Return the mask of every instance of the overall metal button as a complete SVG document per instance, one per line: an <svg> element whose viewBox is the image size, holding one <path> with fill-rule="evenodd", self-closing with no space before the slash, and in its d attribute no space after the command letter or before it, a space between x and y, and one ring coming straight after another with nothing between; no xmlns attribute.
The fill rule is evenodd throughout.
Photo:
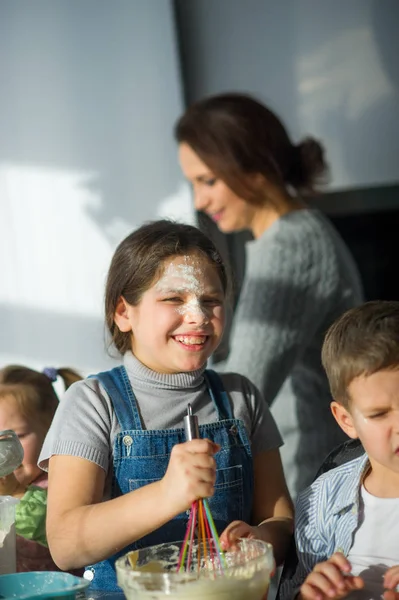
<svg viewBox="0 0 399 600"><path fill-rule="evenodd" d="M130 447L132 445L133 441L132 437L129 435L125 435L122 440L123 444L128 447Z"/></svg>
<svg viewBox="0 0 399 600"><path fill-rule="evenodd" d="M91 581L95 578L94 577L95 572L93 568L85 570L83 576L86 580Z"/></svg>

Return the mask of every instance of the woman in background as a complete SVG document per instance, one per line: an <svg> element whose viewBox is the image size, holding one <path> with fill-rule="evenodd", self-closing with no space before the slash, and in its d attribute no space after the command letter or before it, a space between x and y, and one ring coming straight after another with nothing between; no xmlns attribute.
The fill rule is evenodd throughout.
<svg viewBox="0 0 399 600"><path fill-rule="evenodd" d="M255 239L247 244L246 272L234 318L228 359L216 369L240 372L256 384L270 405L285 443L281 453L290 490L294 495L311 482L325 455L344 438L330 413L330 393L320 358L323 337L330 324L344 311L362 302L362 291L358 271L346 246L329 221L319 211L305 204L302 194L314 194L316 182L321 181L327 170L322 146L315 139L307 138L297 145L292 143L282 123L272 111L250 96L232 93L207 98L191 106L176 124L175 133L179 146L179 159L184 174L193 186L196 209L205 212L224 234L248 229Z"/></svg>

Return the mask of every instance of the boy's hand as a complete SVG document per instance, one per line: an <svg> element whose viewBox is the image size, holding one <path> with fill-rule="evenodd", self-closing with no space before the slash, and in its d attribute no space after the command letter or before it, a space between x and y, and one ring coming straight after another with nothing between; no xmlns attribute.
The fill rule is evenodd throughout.
<svg viewBox="0 0 399 600"><path fill-rule="evenodd" d="M387 570L384 576L384 588L388 591L385 591L384 596L384 600L399 600L399 592L396 591L396 589L399 584L399 566L394 566Z"/></svg>
<svg viewBox="0 0 399 600"><path fill-rule="evenodd" d="M350 575L351 568L350 564L342 553L336 553L328 560L316 565L311 573L307 577L300 590L300 597L306 600L323 600L340 599L344 597L354 590L362 588L364 585L363 579Z"/></svg>
<svg viewBox="0 0 399 600"><path fill-rule="evenodd" d="M167 471L160 483L163 494L163 501L168 502L174 514L178 514L190 508L193 502L199 499L213 496L216 477L216 463L213 455L219 451L220 446L207 439L195 439L184 443L175 445L172 450Z"/></svg>
<svg viewBox="0 0 399 600"><path fill-rule="evenodd" d="M223 550L233 549L234 550L238 549L237 541L241 538L254 539L261 539L259 535L258 527L249 525L242 521L234 521L227 526L227 527L220 536L220 542ZM274 562L274 566L270 576L274 575L276 567L275 560Z"/></svg>
<svg viewBox="0 0 399 600"><path fill-rule="evenodd" d="M257 528L253 527L242 521L234 521L230 523L220 536L220 541L222 549L225 550L235 547L237 542L239 538L243 538L256 539L256 534Z"/></svg>
<svg viewBox="0 0 399 600"><path fill-rule="evenodd" d="M392 590L388 590L384 592L383 596L384 600L399 600L399 592Z"/></svg>

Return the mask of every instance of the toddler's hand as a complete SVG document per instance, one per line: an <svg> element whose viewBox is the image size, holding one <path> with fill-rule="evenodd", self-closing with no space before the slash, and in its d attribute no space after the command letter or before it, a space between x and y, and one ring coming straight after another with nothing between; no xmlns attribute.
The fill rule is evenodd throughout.
<svg viewBox="0 0 399 600"><path fill-rule="evenodd" d="M12 473L3 477L0 477L0 496L10 495L11 496L15 494L19 489L19 483L15 476L13 472Z"/></svg>
<svg viewBox="0 0 399 600"><path fill-rule="evenodd" d="M384 576L384 587L387 591L384 594L384 600L399 600L399 592L396 591L396 588L399 584L399 566L394 566L387 570Z"/></svg>
<svg viewBox="0 0 399 600"><path fill-rule="evenodd" d="M235 548L237 542L239 538L243 538L256 539L256 534L257 528L253 527L242 521L234 521L229 524L223 532L220 537L220 542L223 550L226 550L230 548Z"/></svg>
<svg viewBox="0 0 399 600"><path fill-rule="evenodd" d="M164 501L168 502L174 512L178 514L191 507L192 503L201 498L213 496L216 477L216 464L214 455L221 447L207 439L195 439L184 443L175 445L172 450L168 467L164 477L161 481L161 486L164 496Z"/></svg>
<svg viewBox="0 0 399 600"><path fill-rule="evenodd" d="M305 600L324 600L339 599L343 598L354 590L362 588L364 585L363 579L350 575L351 568L350 564L342 553L335 553L331 558L324 562L317 564L308 576L300 589L300 597Z"/></svg>

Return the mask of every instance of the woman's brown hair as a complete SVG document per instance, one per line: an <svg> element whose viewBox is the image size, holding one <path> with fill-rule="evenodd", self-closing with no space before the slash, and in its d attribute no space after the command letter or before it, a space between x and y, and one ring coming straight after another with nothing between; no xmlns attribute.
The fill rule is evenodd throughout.
<svg viewBox="0 0 399 600"><path fill-rule="evenodd" d="M131 348L131 338L129 332L121 332L115 323L114 318L117 305L122 296L132 307L138 304L144 292L150 288L157 276L161 275L165 260L174 257L198 253L203 255L216 269L224 291L227 295L229 281L225 266L218 250L211 240L197 228L191 225L175 223L167 220L159 220L145 224L125 238L118 246L112 259L108 274L105 293L105 314L107 326L116 349L122 354Z"/></svg>
<svg viewBox="0 0 399 600"><path fill-rule="evenodd" d="M52 384L58 376L60 376L66 389L73 383L82 379L78 373L70 368L46 369L42 372L20 365L9 365L0 370L0 398L13 397L24 415L31 416L38 414L44 426L49 427L57 407L59 403L59 399Z"/></svg>
<svg viewBox="0 0 399 600"><path fill-rule="evenodd" d="M175 137L178 142L188 144L206 165L238 195L248 201L256 203L263 202L265 198L260 198L258 190L246 176L258 174L280 185L289 186L302 193L313 193L318 182L323 182L327 169L322 144L309 136L296 145L292 143L286 130L280 119L267 107L248 95L237 93L227 93L206 98L190 106L177 123L175 127Z"/></svg>

